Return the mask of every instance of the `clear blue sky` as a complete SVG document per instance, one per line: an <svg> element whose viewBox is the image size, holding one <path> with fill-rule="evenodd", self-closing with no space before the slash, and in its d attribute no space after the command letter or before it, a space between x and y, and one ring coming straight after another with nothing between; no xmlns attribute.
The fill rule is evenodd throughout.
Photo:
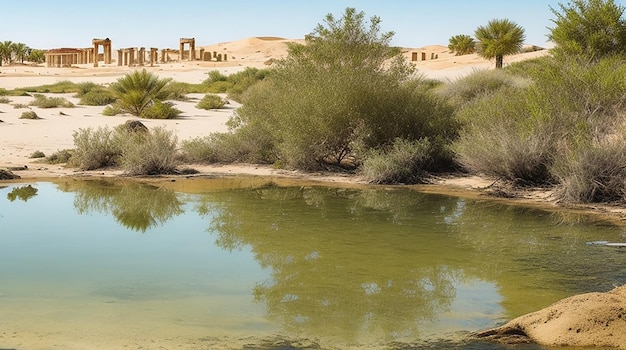
<svg viewBox="0 0 626 350"><path fill-rule="evenodd" d="M198 46L242 39L254 36L276 36L292 39L305 37L329 12L339 18L348 6L364 12L368 18L375 15L381 18L383 31L395 31L392 44L405 47L418 47L435 44L447 45L450 37L457 34L473 35L475 29L492 19L506 18L515 22L526 30L527 44L544 46L553 15L549 7L558 8L559 3L567 4L567 0L356 0L123 0L31 0L27 1L3 0L0 4L0 41L22 42L32 48L89 47L93 38L110 38L114 48L139 47L177 48L180 37L194 37ZM622 5L626 0L616 0Z"/></svg>

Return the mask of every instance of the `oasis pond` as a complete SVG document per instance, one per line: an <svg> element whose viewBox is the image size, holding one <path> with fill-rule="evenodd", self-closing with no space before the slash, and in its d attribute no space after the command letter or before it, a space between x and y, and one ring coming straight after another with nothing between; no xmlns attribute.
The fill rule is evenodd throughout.
<svg viewBox="0 0 626 350"><path fill-rule="evenodd" d="M626 242L626 228L592 221L568 212L551 212L492 201L423 193L411 187L347 186L330 187L313 183L283 183L265 178L234 178L161 181L75 179L25 183L5 183L0 188L0 348L17 349L256 349L405 349L418 348L499 349L507 347L472 340L470 334L545 307L562 298L583 292L606 291L626 282L626 248L606 246L597 242ZM514 349L544 349L535 345L523 345Z"/></svg>

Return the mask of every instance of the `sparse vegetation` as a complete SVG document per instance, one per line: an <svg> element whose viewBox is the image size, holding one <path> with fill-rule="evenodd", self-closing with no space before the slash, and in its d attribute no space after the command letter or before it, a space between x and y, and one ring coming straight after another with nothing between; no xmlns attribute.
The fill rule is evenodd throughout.
<svg viewBox="0 0 626 350"><path fill-rule="evenodd" d="M162 127L156 127L148 132L130 132L125 128L117 128L117 139L120 143L121 155L118 162L128 175L147 175L170 174L175 172L177 163L176 159L177 143L177 138L173 132Z"/></svg>
<svg viewBox="0 0 626 350"><path fill-rule="evenodd" d="M36 151L32 153L29 158L33 159L40 158L45 158L45 154L43 152L39 151Z"/></svg>
<svg viewBox="0 0 626 350"><path fill-rule="evenodd" d="M74 140L75 150L66 152L70 155L72 164L83 170L92 170L112 166L120 166L128 175L151 175L175 172L176 163L177 139L172 132L161 127L157 127L152 130L132 127L130 123L125 123L111 129L107 127L80 129L74 133Z"/></svg>
<svg viewBox="0 0 626 350"><path fill-rule="evenodd" d="M46 158L46 162L52 164L70 163L70 161L74 152L74 150L68 149L63 149L65 150L60 150L54 153L47 157Z"/></svg>
<svg viewBox="0 0 626 350"><path fill-rule="evenodd" d="M223 107L227 103L224 99L217 95L213 94L206 94L199 102L196 106L196 108L208 110L213 109L219 109Z"/></svg>
<svg viewBox="0 0 626 350"><path fill-rule="evenodd" d="M39 117L35 111L30 110L22 113L19 119L27 119L36 120L43 119Z"/></svg>
<svg viewBox="0 0 626 350"><path fill-rule="evenodd" d="M0 96L0 103L5 104L9 104L13 101L8 98L4 96Z"/></svg>
<svg viewBox="0 0 626 350"><path fill-rule="evenodd" d="M60 97L48 97L44 95L40 94L34 94L34 100L28 105L35 106L41 108L56 108L60 107L67 108L71 108L75 107L73 103L69 102L67 99Z"/></svg>
<svg viewBox="0 0 626 350"><path fill-rule="evenodd" d="M99 127L95 129L89 128L83 129L82 127L73 133L73 138L75 150L72 156L73 163L79 168L83 170L91 170L116 165L121 153L121 148L114 140L113 130L107 127Z"/></svg>

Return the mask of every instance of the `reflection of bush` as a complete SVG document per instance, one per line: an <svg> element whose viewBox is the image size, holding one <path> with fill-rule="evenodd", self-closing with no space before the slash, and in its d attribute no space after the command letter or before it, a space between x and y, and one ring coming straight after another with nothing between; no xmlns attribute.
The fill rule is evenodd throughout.
<svg viewBox="0 0 626 350"><path fill-rule="evenodd" d="M245 245L250 246L259 264L271 271L271 280L259 283L254 290L255 301L266 303L269 316L282 323L287 330L363 342L367 336L389 338L399 334L417 336L423 322L436 318L438 314L448 309L456 294L455 285L463 276L463 271L441 260L439 242L429 242L429 251L419 256L415 256L415 227L409 212L418 211L425 197L412 191L357 190L334 188L329 189L304 187L281 188L276 186L267 186L253 190L234 191L224 198L212 198L209 208L201 207L205 214L213 213L210 231L218 233L218 244L226 249L235 249ZM397 232L389 232L389 223L397 227ZM433 221L422 224L435 226L436 217L431 216ZM448 207L454 208L455 199L445 199L450 201Z"/></svg>
<svg viewBox="0 0 626 350"><path fill-rule="evenodd" d="M173 191L135 182L85 181L70 189L68 184L64 190L77 192L73 203L80 214L93 211L113 214L119 223L130 229L143 232L150 228L164 223L172 217L183 213L182 203Z"/></svg>
<svg viewBox="0 0 626 350"><path fill-rule="evenodd" d="M11 192L7 194L7 199L12 202L19 198L21 200L25 202L31 198L37 195L38 190L30 185L24 185L26 186L14 187Z"/></svg>

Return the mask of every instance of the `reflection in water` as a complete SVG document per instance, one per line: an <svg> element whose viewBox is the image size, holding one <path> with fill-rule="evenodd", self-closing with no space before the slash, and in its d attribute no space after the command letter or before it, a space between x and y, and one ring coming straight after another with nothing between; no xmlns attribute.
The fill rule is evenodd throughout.
<svg viewBox="0 0 626 350"><path fill-rule="evenodd" d="M31 198L37 195L38 190L30 185L23 185L25 186L14 187L7 195L7 199L12 202L19 198L19 199L26 202Z"/></svg>
<svg viewBox="0 0 626 350"><path fill-rule="evenodd" d="M211 223L210 230L219 234L218 244L228 250L246 245L250 246L260 264L272 270L272 279L258 284L254 291L255 300L266 303L270 318L280 322L286 329L300 333L330 337L351 341L380 339L391 340L406 337L416 339L419 335L419 329L426 322L435 322L438 315L448 310L456 295L456 286L469 276L442 252L451 250L442 240L447 240L449 233L446 226L438 223L439 217L457 208L454 198L449 198L439 205L445 213L434 215L420 215L433 199L417 193L404 191L327 189L319 188L283 188L270 187L249 191L240 191L217 203L214 197L210 198L212 208L219 208Z"/></svg>
<svg viewBox="0 0 626 350"><path fill-rule="evenodd" d="M130 229L143 232L150 228L163 223L174 216L182 214L182 203L173 191L146 184L131 182L109 181L104 180L100 181L88 181L65 183L59 187L64 191L76 192L74 205L79 214L83 214L92 211L103 213L112 213L119 223Z"/></svg>
<svg viewBox="0 0 626 350"><path fill-rule="evenodd" d="M123 308L148 309L139 303L154 300L171 303L169 311L187 309L195 312L159 327L180 326L183 319L203 331L208 324L225 324L224 314L237 314L238 333L262 330L273 337L277 328L290 339L309 338L336 348L343 345L416 344L425 339L443 338L441 345L457 344L453 338L541 308L572 293L608 290L615 284L626 284L626 255L623 251L584 244L596 240L622 241L626 235L620 228L584 225L577 223L556 225L554 216L541 211L446 196L427 195L409 189L370 187L359 189L311 187L281 187L275 184L253 188L226 189L213 187L198 195L183 195L154 185L119 181L66 181L57 186L65 192L73 192L73 205L78 213L112 214L120 224L131 229L155 234L118 236L90 231L91 250L81 257L84 242L72 250L54 252L63 258L79 256L67 266L84 265L101 266L97 275L111 277L90 295L126 303ZM195 242L192 235L175 235L182 227L196 233ZM60 241L59 250L72 248L69 238ZM246 260L256 269L239 270ZM221 254L230 256L230 260L209 260ZM167 289L164 282L176 278L181 278ZM154 262L161 261L164 253L168 260L157 268ZM212 311L225 309L217 319ZM254 310L242 304L256 302ZM34 257L49 254L35 250ZM31 205L46 197L41 194ZM59 236L46 233L48 240ZM98 262L95 256L109 257Z"/></svg>

